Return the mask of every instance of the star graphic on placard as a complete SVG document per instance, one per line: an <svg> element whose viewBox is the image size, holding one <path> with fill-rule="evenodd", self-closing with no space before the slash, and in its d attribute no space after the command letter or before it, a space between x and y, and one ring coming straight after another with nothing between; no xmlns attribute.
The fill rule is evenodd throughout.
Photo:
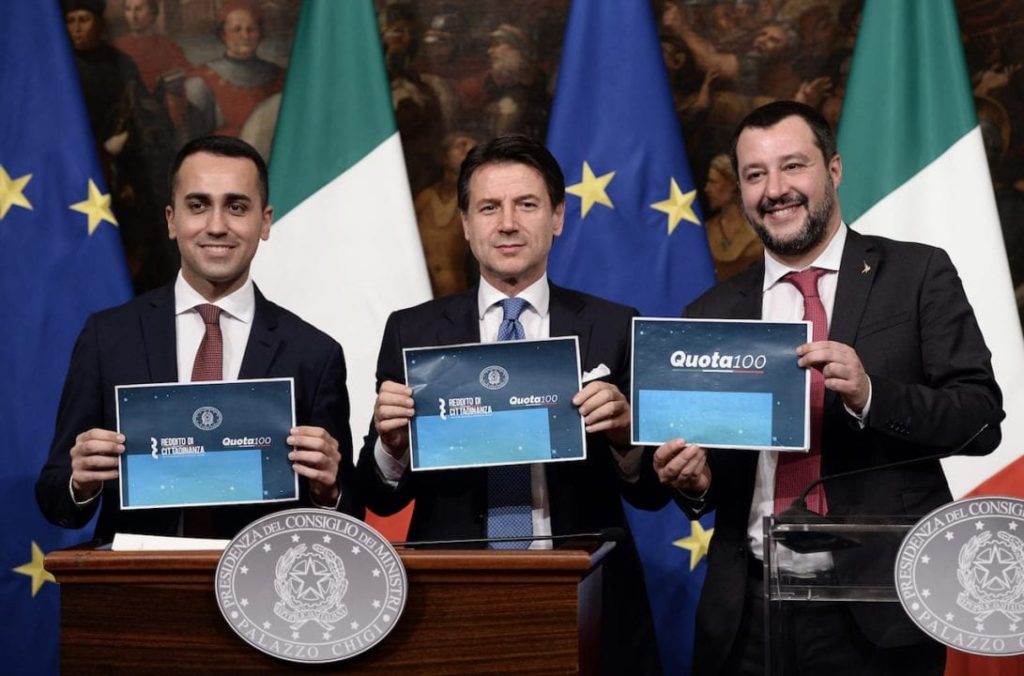
<svg viewBox="0 0 1024 676"><path fill-rule="evenodd" d="M668 199L649 205L654 209L667 214L667 229L669 236L673 233L681 220L686 220L697 225L701 224L693 209L693 204L696 194L695 189L683 194L674 178L670 182L670 194Z"/></svg>
<svg viewBox="0 0 1024 676"><path fill-rule="evenodd" d="M613 204L606 191L608 185L614 177L616 172L610 172L596 177L588 162L584 161L583 165L581 182L565 187L567 193L580 197L581 201L581 218L585 218L595 203L614 209Z"/></svg>
<svg viewBox="0 0 1024 676"><path fill-rule="evenodd" d="M110 208L110 195L101 193L95 183L89 178L88 187L88 196L86 200L70 205L69 209L88 215L88 235L93 234L102 221L107 221L116 226L119 225Z"/></svg>
<svg viewBox="0 0 1024 676"><path fill-rule="evenodd" d="M31 595L34 597L45 582L57 583L54 577L44 566L44 554L38 546L35 541L31 541L31 561L15 568L12 571L31 577Z"/></svg>
<svg viewBox="0 0 1024 676"><path fill-rule="evenodd" d="M2 164L0 167L0 221L4 218L12 206L18 206L32 211L32 206L24 195L23 190L31 179L33 174L27 174L17 178L11 178Z"/></svg>
<svg viewBox="0 0 1024 676"><path fill-rule="evenodd" d="M694 570L702 558L706 556L708 552L710 541L714 532L713 528L705 530L699 521L695 520L690 522L691 526L691 531L690 535L684 538L673 541L673 545L690 551L690 571Z"/></svg>

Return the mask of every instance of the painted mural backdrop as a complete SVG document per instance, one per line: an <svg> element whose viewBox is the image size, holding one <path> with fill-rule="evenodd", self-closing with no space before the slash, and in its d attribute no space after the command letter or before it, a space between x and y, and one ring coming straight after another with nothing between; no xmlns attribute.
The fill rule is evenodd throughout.
<svg viewBox="0 0 1024 676"><path fill-rule="evenodd" d="M62 0L92 125L137 292L169 281L177 268L177 253L165 234L166 169L177 148L187 139L210 132L242 136L268 155L300 4L297 0ZM419 0L415 2L376 0L381 35L422 243L436 296L471 286L477 275L462 234L454 195L458 165L473 144L500 133L521 132L544 138L569 0ZM735 179L725 154L733 127L753 107L773 99L794 98L816 107L833 123L838 123L862 1L858 0L661 0L654 3L660 22L662 49L707 223L707 235L720 280L742 270L761 255L761 246L736 205ZM957 0L978 113L986 143L1018 305L1024 314L1024 42L1010 39L1024 25L1024 6L1012 0Z"/></svg>

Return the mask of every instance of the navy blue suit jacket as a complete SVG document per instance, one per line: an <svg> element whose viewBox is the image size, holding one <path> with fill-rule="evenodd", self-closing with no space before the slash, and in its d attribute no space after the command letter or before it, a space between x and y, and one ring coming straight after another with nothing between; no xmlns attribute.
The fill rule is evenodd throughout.
<svg viewBox="0 0 1024 676"><path fill-rule="evenodd" d="M1003 417L1001 393L994 379L989 352L948 254L937 248L847 232L828 338L854 347L872 383L872 400L863 430L846 412L838 393L826 392L822 458L822 476L953 450L988 422L990 427L964 452L979 455L993 451L1000 441L999 423ZM717 509L715 531L709 551L708 572L698 609L695 663L697 674L718 674L737 633L748 576L748 523L759 454L737 451L709 451L712 480L707 507ZM825 482L829 514L920 517L952 498L938 460ZM764 263L711 289L686 309L687 317L761 319ZM898 604L849 604L859 627L868 639L884 648L930 640L908 620ZM833 552L839 582L853 582L861 571L893 566L896 542L887 553L866 546Z"/></svg>
<svg viewBox="0 0 1024 676"><path fill-rule="evenodd" d="M180 508L121 511L117 480L107 481L99 499L83 509L75 505L68 490L71 473L70 451L78 434L91 428L116 429L115 385L178 382L173 284L144 294L120 306L94 314L86 322L75 346L58 410L54 437L47 462L36 484L37 501L48 521L72 529L84 526L99 508L96 537L107 541L116 532L176 535L181 512ZM294 377L297 424L321 426L337 439L342 457L339 473L343 510L361 517L363 513L352 480L354 474L345 365L341 347L332 338L267 299L256 289L255 314L238 379ZM212 511L218 537L231 537L250 521L273 511L309 503L308 484L300 477L300 502L215 507Z"/></svg>
<svg viewBox="0 0 1024 676"><path fill-rule="evenodd" d="M373 454L377 437L372 421L359 458L357 471L367 506L379 514L391 514L416 499L407 539L411 540L486 538L487 490L487 469L478 468L407 473L395 489L381 480ZM627 527L620 495L630 496L634 486L621 479L606 437L602 434L587 435L587 460L545 465L552 532L556 535L598 531L610 527ZM640 565L631 539L621 542L605 567L605 620L612 624L604 664L607 672L658 673L659 666ZM550 289L550 336L578 336L582 370L587 372L603 364L612 372L606 379L628 395L630 322L636 310L595 297L552 285ZM476 288L393 313L386 325L377 367L378 388L383 381L405 382L402 348L449 345L480 342L477 292Z"/></svg>

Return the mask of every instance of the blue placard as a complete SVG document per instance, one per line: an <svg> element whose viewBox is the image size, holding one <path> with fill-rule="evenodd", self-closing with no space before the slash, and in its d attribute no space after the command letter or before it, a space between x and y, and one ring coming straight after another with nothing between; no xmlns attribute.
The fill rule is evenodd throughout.
<svg viewBox="0 0 1024 676"><path fill-rule="evenodd" d="M413 389L416 414L410 424L411 467L412 471L585 459L586 449L582 417L570 401L580 389L578 345L576 337L542 340L403 349L407 384Z"/></svg>
<svg viewBox="0 0 1024 676"><path fill-rule="evenodd" d="M809 449L809 372L797 365L796 347L811 340L810 322L787 323L760 321L635 318L633 322L632 411L633 444L654 446L679 437L706 447L803 451Z"/></svg>
<svg viewBox="0 0 1024 676"><path fill-rule="evenodd" d="M118 429L126 437L124 454L119 458L121 509L213 505L298 500L298 479L287 456L291 449L285 442L294 421L294 391L292 378L222 382L120 386L116 388Z"/></svg>

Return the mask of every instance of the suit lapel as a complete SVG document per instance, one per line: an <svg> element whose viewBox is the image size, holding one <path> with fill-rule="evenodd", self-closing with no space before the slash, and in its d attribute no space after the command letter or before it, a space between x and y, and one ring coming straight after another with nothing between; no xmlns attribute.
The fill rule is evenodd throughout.
<svg viewBox="0 0 1024 676"><path fill-rule="evenodd" d="M253 379L267 377L272 362L281 344L281 339L276 330L278 322L277 308L264 297L258 288L254 287L255 297L255 309L251 331L243 358L239 373L239 379Z"/></svg>
<svg viewBox="0 0 1024 676"><path fill-rule="evenodd" d="M840 267L835 300L829 334L829 339L849 345L853 345L879 265L879 253L870 242L854 231L849 229Z"/></svg>
<svg viewBox="0 0 1024 676"><path fill-rule="evenodd" d="M880 261L880 255L875 246L859 234L849 229L841 261L831 322L828 339L853 346L878 268ZM833 391L827 391L826 396L826 406L838 405L839 395Z"/></svg>
<svg viewBox="0 0 1024 676"><path fill-rule="evenodd" d="M177 364L176 337L173 285L168 285L155 291L148 306L144 308L140 316L140 322L150 381L156 383L178 381Z"/></svg>
<svg viewBox="0 0 1024 676"><path fill-rule="evenodd" d="M442 313L443 321L437 324L436 345L444 345L481 342L478 303L478 289L475 287L467 291L449 297Z"/></svg>
<svg viewBox="0 0 1024 676"><path fill-rule="evenodd" d="M580 314L584 304L578 297L555 285L549 283L550 295L549 318L549 333L550 337L571 336L578 336L581 364L584 368L587 364L586 356L592 325L584 321Z"/></svg>
<svg viewBox="0 0 1024 676"><path fill-rule="evenodd" d="M764 261L750 270L741 281L736 298L735 305L727 316L738 319L761 319L762 315L764 276Z"/></svg>

